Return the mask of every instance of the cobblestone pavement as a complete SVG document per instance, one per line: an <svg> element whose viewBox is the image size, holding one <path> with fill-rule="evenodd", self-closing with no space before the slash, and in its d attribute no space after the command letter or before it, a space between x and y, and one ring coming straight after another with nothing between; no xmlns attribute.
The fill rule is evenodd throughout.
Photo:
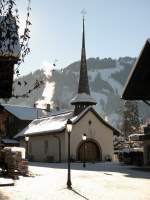
<svg viewBox="0 0 150 200"><path fill-rule="evenodd" d="M91 200L150 200L150 192L149 188L150 184L150 172L147 172L138 170L134 170L129 166L123 166L118 164L110 163L105 163L87 164L85 169L83 168L81 163L75 163L71 164L71 168L72 190L68 190L66 187L67 175L67 165L62 163L62 164L35 163L30 163L30 170L37 176L33 177L20 177L20 179L16 181L15 186L6 187L0 188L0 194L2 193L4 196L0 195L0 200L7 200L6 196L11 200L48 200L46 199L55 200L84 200L82 199Z"/></svg>

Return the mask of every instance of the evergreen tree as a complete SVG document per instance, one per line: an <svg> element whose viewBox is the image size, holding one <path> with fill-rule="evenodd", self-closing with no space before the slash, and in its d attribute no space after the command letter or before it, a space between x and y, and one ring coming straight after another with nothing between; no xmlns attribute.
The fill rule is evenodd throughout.
<svg viewBox="0 0 150 200"><path fill-rule="evenodd" d="M124 135L126 138L130 135L134 133L139 133L140 123L138 111L138 105L136 101L126 101L124 106L123 119L123 129Z"/></svg>

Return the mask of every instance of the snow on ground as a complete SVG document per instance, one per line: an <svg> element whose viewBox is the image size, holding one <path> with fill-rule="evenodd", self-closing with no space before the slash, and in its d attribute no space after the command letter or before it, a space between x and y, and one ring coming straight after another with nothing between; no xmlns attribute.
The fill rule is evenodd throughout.
<svg viewBox="0 0 150 200"><path fill-rule="evenodd" d="M75 163L71 164L71 168L72 190L68 190L66 187L67 175L67 165L62 163L63 164L37 163L33 163L29 166L31 171L38 175L34 177L20 177L20 180L17 180L14 186L0 188L0 192L4 196L6 200L8 196L10 200L70 200L80 200L84 199L89 200L150 200L150 192L149 188L150 182L150 172L144 172L132 169L128 166L120 166L119 164L109 163L105 163L87 164L84 170L81 163Z"/></svg>

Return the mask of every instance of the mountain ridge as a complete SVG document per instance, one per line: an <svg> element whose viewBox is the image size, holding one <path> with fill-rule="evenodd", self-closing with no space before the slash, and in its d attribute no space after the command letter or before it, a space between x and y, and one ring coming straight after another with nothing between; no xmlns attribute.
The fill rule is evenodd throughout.
<svg viewBox="0 0 150 200"><path fill-rule="evenodd" d="M27 96L15 98L16 97L11 98L7 103L13 104L24 105L28 105L32 106L36 103L41 107L45 107L47 103L50 103L52 109L59 109L64 108L68 109L73 108L70 104L70 100L76 95L78 87L80 61L76 61L68 66L62 70L53 69L49 66L47 66L47 70L37 70L33 73L31 73L18 79L14 81L14 94L19 96L20 95L27 94ZM96 99L97 103L95 108L100 115L104 118L107 116L111 124L115 126L115 127L120 126L123 107L124 101L120 99L123 89L125 83L127 79L129 73L136 59L129 57L121 57L117 59L105 58L101 59L97 57L98 58L91 58L87 59L87 66L88 70L89 84L91 92L91 96ZM142 115L144 116L145 111L143 107ZM18 85L19 81L21 84ZM38 83L40 85L37 87Z"/></svg>

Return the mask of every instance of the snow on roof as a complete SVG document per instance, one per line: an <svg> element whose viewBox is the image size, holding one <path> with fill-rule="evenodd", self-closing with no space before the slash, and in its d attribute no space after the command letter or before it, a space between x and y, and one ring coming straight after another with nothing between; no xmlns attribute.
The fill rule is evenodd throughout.
<svg viewBox="0 0 150 200"><path fill-rule="evenodd" d="M12 152L21 152L22 159L25 159L25 148L23 147L4 147L5 150L10 150Z"/></svg>
<svg viewBox="0 0 150 200"><path fill-rule="evenodd" d="M96 101L89 95L85 93L79 93L71 100L71 104L73 104L79 102L89 102L95 104L96 104Z"/></svg>
<svg viewBox="0 0 150 200"><path fill-rule="evenodd" d="M10 14L5 15L7 16L0 16L0 30L1 34L0 41L0 56L6 56L6 57L10 56L15 57L19 57L20 51L21 50L20 48L18 32L18 29L15 18Z"/></svg>
<svg viewBox="0 0 150 200"><path fill-rule="evenodd" d="M6 110L18 118L22 120L28 120L30 121L40 117L45 117L49 115L51 113L49 113L43 109L39 108L32 107L22 106L15 105L5 104L1 104L5 109Z"/></svg>
<svg viewBox="0 0 150 200"><path fill-rule="evenodd" d="M141 136L145 134L141 133L143 134L137 133L133 133L135 134L130 134L128 137Z"/></svg>
<svg viewBox="0 0 150 200"><path fill-rule="evenodd" d="M104 124L109 128L114 131L118 131L115 129L101 118L98 113L94 110L92 106L89 106L78 115L77 116L73 116L73 111L69 111L61 113L54 115L53 115L49 117L38 119L36 119L33 121L26 127L20 132L15 136L15 138L22 137L26 136L24 135L30 135L28 136L35 135L41 135L43 134L60 132L64 130L67 122L67 119L71 119L72 123L74 124L78 122L89 110L93 111L99 118L103 124Z"/></svg>
<svg viewBox="0 0 150 200"><path fill-rule="evenodd" d="M134 133L136 134L132 134L128 136L129 140L134 141L140 141L141 140L141 136L144 136L144 134Z"/></svg>
<svg viewBox="0 0 150 200"><path fill-rule="evenodd" d="M70 119L72 116L73 112L71 111L63 113L62 113L48 117L39 119L36 119L29 124L28 126L15 136L15 138L16 138L27 135L41 134L45 133L56 132L60 132L64 130L66 125L67 119Z"/></svg>

